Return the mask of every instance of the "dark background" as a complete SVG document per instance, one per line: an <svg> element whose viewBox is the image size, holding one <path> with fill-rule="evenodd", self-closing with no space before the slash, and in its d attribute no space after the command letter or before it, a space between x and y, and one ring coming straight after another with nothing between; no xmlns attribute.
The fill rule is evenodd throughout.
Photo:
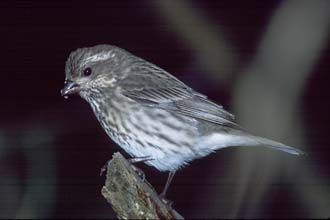
<svg viewBox="0 0 330 220"><path fill-rule="evenodd" d="M77 96L65 101L60 95L64 80L64 64L70 52L76 48L105 43L119 46L162 67L195 89L205 94L237 115L238 122L251 131L295 146L307 152L308 156L302 158L262 149L225 149L198 161L178 172L169 191L168 198L174 202L174 208L186 218L232 218L309 217L324 218L330 216L330 201L329 134L330 110L328 85L330 81L329 30L329 1L194 1L2 1L0 14L1 40L0 65L1 69L0 160L0 218L113 218L115 215L100 193L105 178L98 175L100 169L115 151L119 151L128 156L106 136L86 102ZM167 175L142 164L138 166L145 171L147 178L159 193L165 183ZM272 40L286 31L292 31L295 37L279 38L283 48L274 46L275 52L263 49L271 45ZM279 28L269 32L274 17L283 18L284 23L275 23ZM250 93L245 91L256 91L257 96L244 97ZM280 97L279 101L271 98L271 93ZM292 59L281 59L292 52ZM279 111L271 106L278 101ZM289 46L298 44L298 52ZM275 54L268 62L269 54Z"/></svg>

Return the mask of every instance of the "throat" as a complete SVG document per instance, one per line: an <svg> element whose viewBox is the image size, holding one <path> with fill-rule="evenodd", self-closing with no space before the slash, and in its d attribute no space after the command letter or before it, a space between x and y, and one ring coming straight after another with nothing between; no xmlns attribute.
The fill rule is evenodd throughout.
<svg viewBox="0 0 330 220"><path fill-rule="evenodd" d="M114 139L121 134L121 126L125 117L126 111L129 107L125 101L112 94L112 96L103 96L102 98L98 98L91 96L86 100L90 105L96 117L103 128L110 137Z"/></svg>

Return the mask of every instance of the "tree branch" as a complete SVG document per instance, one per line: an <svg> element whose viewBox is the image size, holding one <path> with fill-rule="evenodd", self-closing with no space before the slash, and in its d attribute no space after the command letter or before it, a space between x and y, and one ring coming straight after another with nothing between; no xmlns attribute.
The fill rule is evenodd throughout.
<svg viewBox="0 0 330 220"><path fill-rule="evenodd" d="M101 192L103 196L111 205L113 209L117 214L118 218L123 219L182 219L184 218L168 205L161 200L156 192L146 180L143 181L132 167L132 165L119 153L114 153L112 159L108 162L106 180Z"/></svg>

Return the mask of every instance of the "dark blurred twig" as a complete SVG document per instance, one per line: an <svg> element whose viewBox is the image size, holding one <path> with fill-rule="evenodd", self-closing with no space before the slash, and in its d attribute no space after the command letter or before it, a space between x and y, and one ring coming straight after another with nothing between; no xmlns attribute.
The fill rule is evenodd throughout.
<svg viewBox="0 0 330 220"><path fill-rule="evenodd" d="M183 219L183 217L170 207L163 202L153 188L146 180L142 180L133 169L131 164L119 153L115 153L111 161L108 163L106 181L102 189L102 194L106 200L110 203L120 219Z"/></svg>

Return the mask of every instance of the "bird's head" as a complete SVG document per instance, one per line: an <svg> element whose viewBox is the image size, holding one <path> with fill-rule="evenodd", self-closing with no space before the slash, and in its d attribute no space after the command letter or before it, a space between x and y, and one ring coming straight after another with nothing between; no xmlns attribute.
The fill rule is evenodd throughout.
<svg viewBox="0 0 330 220"><path fill-rule="evenodd" d="M91 47L80 48L72 52L66 62L65 71L66 76L64 86L60 94L66 98L72 94L78 94L83 97L85 97L89 94L103 88L111 88L115 87L117 82L123 74L121 74L123 67L127 61L129 56L128 52L115 46L107 45L99 45Z"/></svg>

